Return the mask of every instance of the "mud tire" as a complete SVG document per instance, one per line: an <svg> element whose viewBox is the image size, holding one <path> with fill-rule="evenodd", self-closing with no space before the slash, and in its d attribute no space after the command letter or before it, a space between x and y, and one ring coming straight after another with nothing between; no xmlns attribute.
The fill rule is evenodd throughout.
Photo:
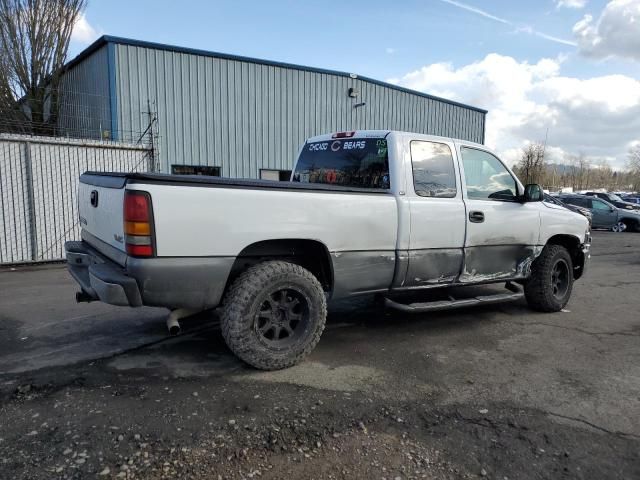
<svg viewBox="0 0 640 480"><path fill-rule="evenodd" d="M234 354L253 367L264 370L276 370L290 367L302 361L316 346L324 329L327 312L325 293L317 278L303 267L292 263L277 260L263 262L249 268L238 276L226 293L221 313L221 321L222 333L226 343ZM301 320L286 325L294 333L283 339L275 337L275 328L284 329L283 325L288 321L289 316L294 317L300 315ZM270 318L275 317L273 329L265 333L261 331L266 325L260 326L260 322L268 322L263 317L265 309ZM286 308L297 300L290 314ZM279 298L284 298L281 305L277 302ZM270 332L273 338L266 338Z"/></svg>
<svg viewBox="0 0 640 480"><path fill-rule="evenodd" d="M574 280L573 275L573 265L571 256L565 247L558 245L546 245L537 259L533 262L531 275L524 285L525 296L528 304L532 309L543 312L557 312L564 308L570 299ZM558 276L563 277L558 281Z"/></svg>

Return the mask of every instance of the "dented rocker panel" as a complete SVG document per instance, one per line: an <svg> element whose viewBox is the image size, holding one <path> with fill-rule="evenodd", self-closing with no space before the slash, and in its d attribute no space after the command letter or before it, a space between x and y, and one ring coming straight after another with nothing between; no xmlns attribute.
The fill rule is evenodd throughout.
<svg viewBox="0 0 640 480"><path fill-rule="evenodd" d="M461 270L463 259L463 249L423 249L421 250L410 250L408 253L408 267L405 280L403 286L411 287L414 286L424 286L426 287L443 285L455 282Z"/></svg>

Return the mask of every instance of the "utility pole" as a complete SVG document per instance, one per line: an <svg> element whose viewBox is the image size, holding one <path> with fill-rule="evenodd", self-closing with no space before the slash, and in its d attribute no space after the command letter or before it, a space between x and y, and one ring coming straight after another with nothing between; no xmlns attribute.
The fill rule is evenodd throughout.
<svg viewBox="0 0 640 480"><path fill-rule="evenodd" d="M151 109L151 104L148 99L148 111L142 113L149 116L149 122L147 128L143 133L138 141L139 142L148 132L149 136L149 140L148 144L150 148L149 155L149 169L152 173L156 171L156 167L155 149L154 138L153 125L157 120L157 116L156 112ZM154 103L154 110L155 108L155 101Z"/></svg>

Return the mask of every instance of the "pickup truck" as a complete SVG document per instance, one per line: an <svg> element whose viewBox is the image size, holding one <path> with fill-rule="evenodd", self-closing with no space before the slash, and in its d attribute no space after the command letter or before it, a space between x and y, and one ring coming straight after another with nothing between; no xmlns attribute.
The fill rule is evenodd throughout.
<svg viewBox="0 0 640 480"><path fill-rule="evenodd" d="M574 281L585 273L591 240L587 218L564 207L543 202L543 190L537 185L523 186L510 169L485 146L452 139L398 131L349 131L312 137L302 147L289 182L282 182L138 173L84 173L80 178L78 198L81 240L65 244L69 271L80 286L77 301L99 300L113 305L166 307L171 310L167 324L173 332L179 331L178 319L193 313L219 307L222 334L229 348L246 363L261 369L280 369L299 363L316 345L324 328L328 301L375 293L388 308L409 312L422 312L523 298L535 309L551 313L563 309L570 297ZM407 291L448 288L488 283L505 285L504 293L409 304L399 301Z"/></svg>

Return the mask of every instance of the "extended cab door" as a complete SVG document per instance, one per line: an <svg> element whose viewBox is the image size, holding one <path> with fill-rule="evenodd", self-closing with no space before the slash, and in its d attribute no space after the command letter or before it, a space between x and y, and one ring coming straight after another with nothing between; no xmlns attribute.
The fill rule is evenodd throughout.
<svg viewBox="0 0 640 480"><path fill-rule="evenodd" d="M468 146L458 144L461 162L464 187L463 196L466 209L466 236L464 244L465 258L463 271L460 277L460 282L479 282L492 280L523 277L531 262L539 251L540 213L542 202L522 203L518 201L519 183L506 166L493 154L475 146Z"/></svg>
<svg viewBox="0 0 640 480"><path fill-rule="evenodd" d="M402 145L409 148L404 157L410 157L406 171L406 180L407 190L402 201L409 204L409 218L408 267L401 283L395 285L405 287L425 287L441 285L456 281L462 266L465 225L465 213L457 164L454 160L455 148L454 142L419 140L412 140Z"/></svg>

